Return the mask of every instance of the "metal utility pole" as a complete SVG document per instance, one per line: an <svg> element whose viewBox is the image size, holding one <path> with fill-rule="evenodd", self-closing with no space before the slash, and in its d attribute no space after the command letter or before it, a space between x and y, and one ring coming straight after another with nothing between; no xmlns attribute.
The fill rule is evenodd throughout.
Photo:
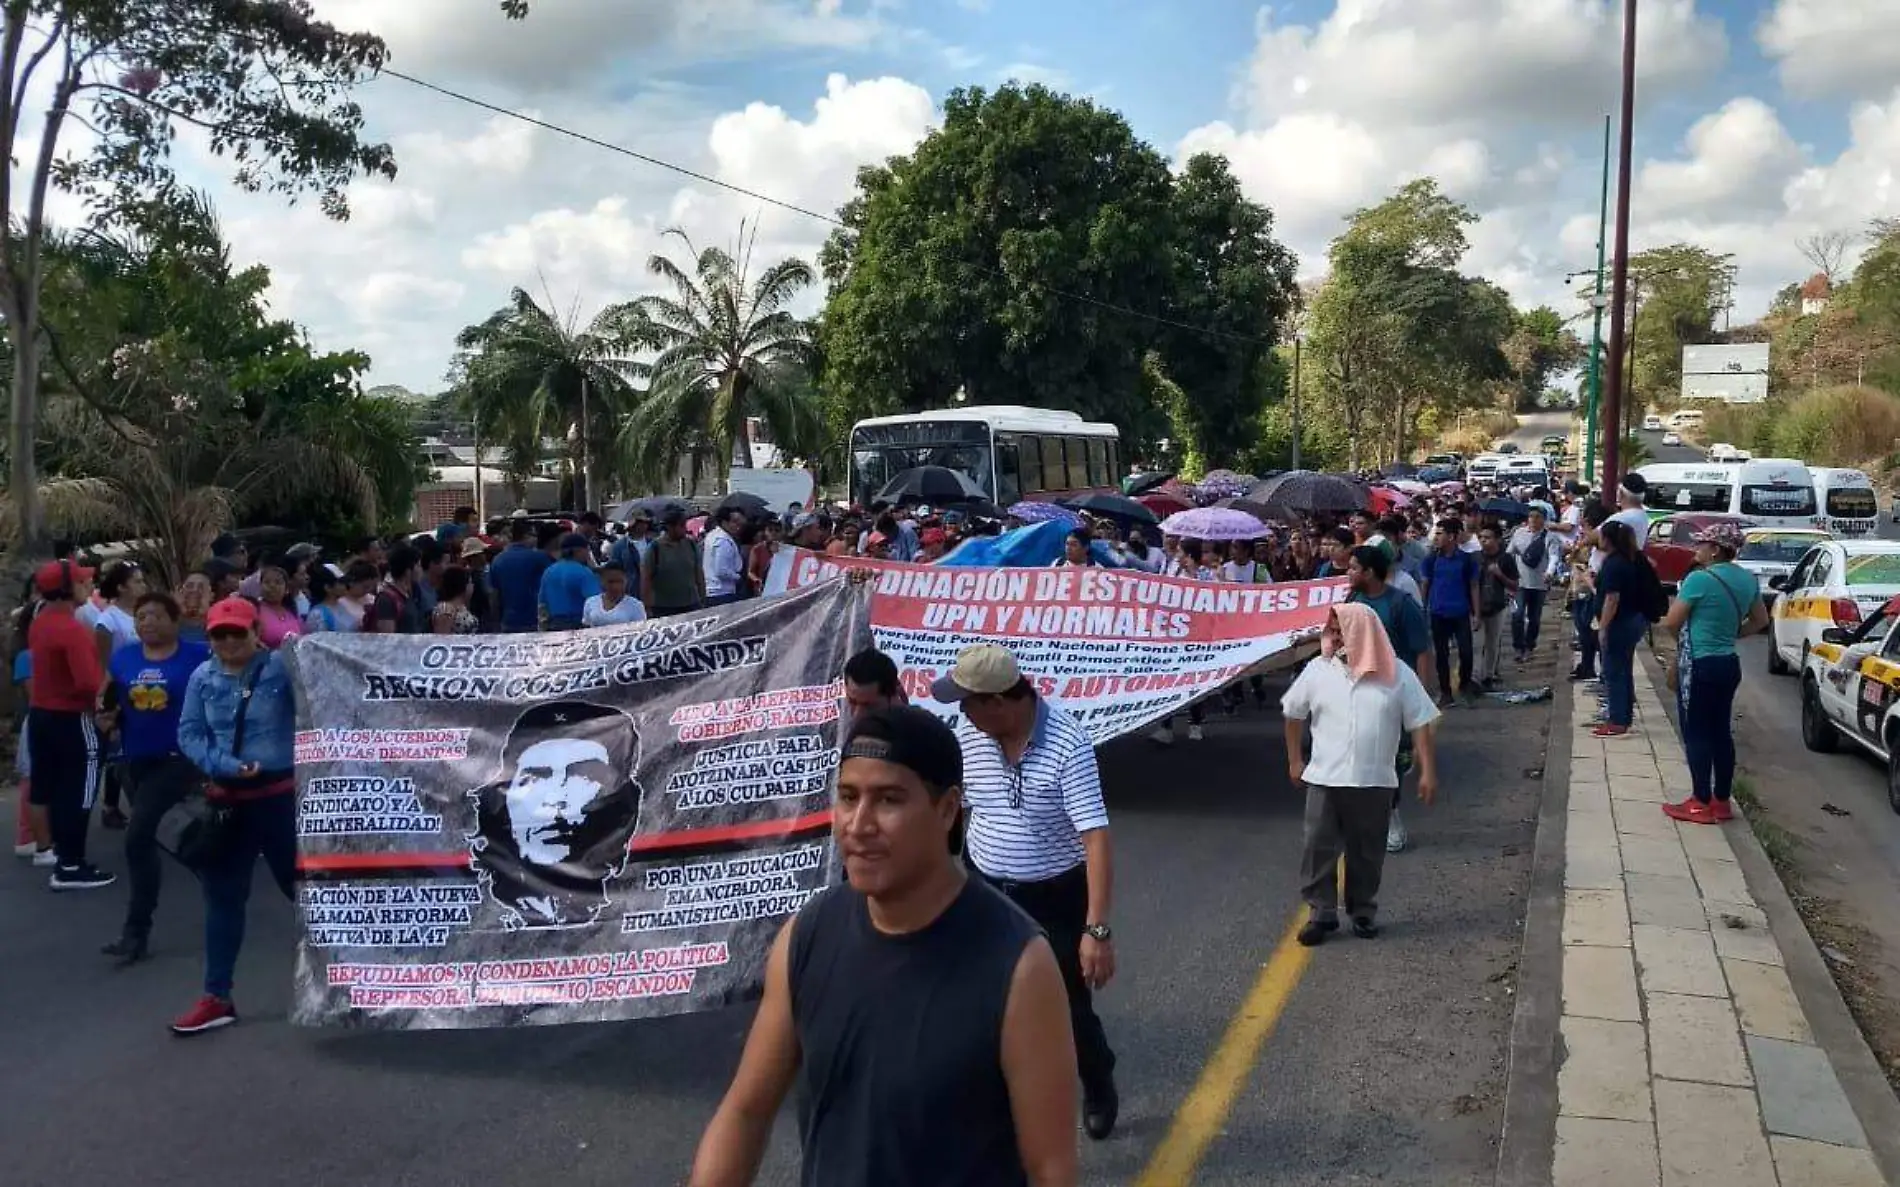
<svg viewBox="0 0 1900 1187"><path fill-rule="evenodd" d="M591 441L590 430L589 385L587 378L584 374L580 382L580 431L581 459L579 481L581 507L576 509L583 513L593 509L591 474Z"/></svg>
<svg viewBox="0 0 1900 1187"><path fill-rule="evenodd" d="M1637 0L1625 0L1618 172L1617 189L1618 193L1612 273L1611 316L1607 379L1608 399L1604 419L1604 485L1620 480L1624 336L1624 321L1628 282L1630 205L1637 42Z"/></svg>
<svg viewBox="0 0 1900 1187"><path fill-rule="evenodd" d="M1602 325L1605 302L1604 283L1608 231L1612 117L1606 115L1604 121L1604 141L1598 245L1594 292L1592 297L1593 321L1590 351L1586 421L1584 437L1584 481L1597 490L1597 434L1602 386Z"/></svg>
<svg viewBox="0 0 1900 1187"><path fill-rule="evenodd" d="M1297 470L1301 468L1301 456L1302 440L1300 393L1302 333L1296 328L1294 336L1293 369L1291 395L1291 440L1290 469Z"/></svg>

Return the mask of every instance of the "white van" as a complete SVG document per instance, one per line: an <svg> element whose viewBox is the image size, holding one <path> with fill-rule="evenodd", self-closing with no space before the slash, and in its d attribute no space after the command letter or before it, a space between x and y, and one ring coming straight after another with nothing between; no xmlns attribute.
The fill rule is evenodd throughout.
<svg viewBox="0 0 1900 1187"><path fill-rule="evenodd" d="M1663 418L1657 415L1648 415L1644 418L1643 427L1644 431L1662 431L1664 427Z"/></svg>
<svg viewBox="0 0 1900 1187"><path fill-rule="evenodd" d="M1794 459L1762 459L1731 463L1652 464L1638 469L1648 483L1644 504L1652 518L1693 512L1741 516L1768 528L1826 528L1826 517L1819 513L1814 483L1804 464Z"/></svg>
<svg viewBox="0 0 1900 1187"><path fill-rule="evenodd" d="M1827 530L1838 536L1856 537L1872 534L1876 528L1879 511L1878 499L1870 478L1863 471L1834 467L1809 467L1821 515L1825 517Z"/></svg>
<svg viewBox="0 0 1900 1187"><path fill-rule="evenodd" d="M1550 487L1551 475L1547 458L1542 455L1520 455L1507 458L1495 474L1495 481L1503 487Z"/></svg>
<svg viewBox="0 0 1900 1187"><path fill-rule="evenodd" d="M1742 460L1740 451L1733 445L1727 442L1718 442L1711 445L1707 455L1710 461L1720 463L1733 463Z"/></svg>
<svg viewBox="0 0 1900 1187"><path fill-rule="evenodd" d="M1699 426L1703 420L1703 412L1698 409L1683 409L1672 413L1667 419L1667 427L1677 429L1693 426Z"/></svg>

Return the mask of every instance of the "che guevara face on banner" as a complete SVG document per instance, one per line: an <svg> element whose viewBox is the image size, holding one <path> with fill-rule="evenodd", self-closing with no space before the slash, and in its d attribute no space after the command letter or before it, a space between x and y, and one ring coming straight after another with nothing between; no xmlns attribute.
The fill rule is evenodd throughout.
<svg viewBox="0 0 1900 1187"><path fill-rule="evenodd" d="M509 929L580 927L595 923L609 904L608 886L628 865L628 843L637 830L641 790L635 779L642 747L632 716L618 709L589 702L561 701L531 707L517 719L504 746L501 769L493 781L468 792L477 806L477 828L469 838L472 863Z"/></svg>

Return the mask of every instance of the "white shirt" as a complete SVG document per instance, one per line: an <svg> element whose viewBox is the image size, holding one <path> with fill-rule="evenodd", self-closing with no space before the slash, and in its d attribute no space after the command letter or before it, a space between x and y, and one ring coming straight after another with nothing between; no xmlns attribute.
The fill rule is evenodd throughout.
<svg viewBox="0 0 1900 1187"><path fill-rule="evenodd" d="M112 636L114 649L139 642L135 622L132 615L116 604L110 604L99 613L95 628L107 630Z"/></svg>
<svg viewBox="0 0 1900 1187"><path fill-rule="evenodd" d="M1353 681L1346 666L1337 659L1317 659L1308 663L1282 700L1284 717L1308 722L1312 740L1312 755L1305 768L1304 783L1324 787L1398 787L1395 759L1402 732L1420 729L1441 716L1416 675L1404 661L1397 664L1397 682L1389 687L1370 680Z"/></svg>
<svg viewBox="0 0 1900 1187"><path fill-rule="evenodd" d="M736 593L744 571L743 563L737 543L723 528L715 528L706 534L703 566L706 596L711 597L728 596Z"/></svg>
<svg viewBox="0 0 1900 1187"><path fill-rule="evenodd" d="M625 595L611 610L604 608L604 595L594 595L585 600L582 621L584 627L592 628L644 621L647 617L644 606L639 598Z"/></svg>
<svg viewBox="0 0 1900 1187"><path fill-rule="evenodd" d="M1420 588L1413 577L1402 569L1394 565L1388 571L1386 583L1390 586L1408 594L1422 605L1422 600Z"/></svg>
<svg viewBox="0 0 1900 1187"><path fill-rule="evenodd" d="M1545 552L1543 565L1533 567L1529 564L1526 555L1539 538L1540 533L1533 532L1527 527L1520 527L1513 532L1506 550L1519 560L1519 579L1521 588L1530 591L1546 590L1553 556L1562 550L1562 540L1547 528L1542 534Z"/></svg>
<svg viewBox="0 0 1900 1187"><path fill-rule="evenodd" d="M1093 745L1080 725L1066 712L1039 699L1035 729L1028 747L1013 767L1006 762L999 744L962 718L956 730L964 762L964 800L969 816L966 833L968 857L976 869L993 879L1021 882L1043 881L1068 872L1086 860L1081 834L1109 826Z"/></svg>
<svg viewBox="0 0 1900 1187"><path fill-rule="evenodd" d="M1244 562L1224 562L1221 568L1222 580L1229 583L1252 584L1262 584L1271 583L1270 578L1265 577L1262 566L1252 560Z"/></svg>
<svg viewBox="0 0 1900 1187"><path fill-rule="evenodd" d="M1640 551L1645 547L1650 521L1647 512L1641 508L1633 508L1620 511L1610 517L1606 522L1614 522L1626 524L1634 535L1636 549ZM1590 570L1593 574L1599 572L1603 563L1607 556L1607 552L1599 546L1593 550L1590 562Z"/></svg>

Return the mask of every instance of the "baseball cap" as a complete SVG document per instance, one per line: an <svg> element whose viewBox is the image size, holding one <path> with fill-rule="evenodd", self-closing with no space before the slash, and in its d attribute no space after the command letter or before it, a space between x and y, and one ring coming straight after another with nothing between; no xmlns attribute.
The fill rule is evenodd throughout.
<svg viewBox="0 0 1900 1187"><path fill-rule="evenodd" d="M1636 495L1641 495L1646 493L1648 485L1647 479L1639 472L1633 471L1623 476L1620 484L1622 489Z"/></svg>
<svg viewBox="0 0 1900 1187"><path fill-rule="evenodd" d="M874 546L879 545L884 545L890 543L890 537L883 533L874 531L867 538L867 543Z"/></svg>
<svg viewBox="0 0 1900 1187"><path fill-rule="evenodd" d="M940 717L914 705L889 705L868 710L854 719L841 752L840 761L864 757L909 768L927 785L941 790L961 785L963 774L962 751L954 732Z"/></svg>
<svg viewBox="0 0 1900 1187"><path fill-rule="evenodd" d="M248 630L256 625L258 615L256 607L247 599L234 596L220 600L209 609L206 616L206 631L210 632L232 627Z"/></svg>
<svg viewBox="0 0 1900 1187"><path fill-rule="evenodd" d="M52 561L42 565L35 571L34 582L39 592L44 595L58 594L73 584L93 581L95 574L94 569L77 565L70 562Z"/></svg>
<svg viewBox="0 0 1900 1187"><path fill-rule="evenodd" d="M569 533L562 537L559 547L562 552L592 548L586 535L578 533Z"/></svg>
<svg viewBox="0 0 1900 1187"><path fill-rule="evenodd" d="M973 695L992 695L1004 693L1016 687L1022 678L1015 656L1006 648L996 644L976 644L961 650L950 673L932 682L931 695L940 702L955 703Z"/></svg>

